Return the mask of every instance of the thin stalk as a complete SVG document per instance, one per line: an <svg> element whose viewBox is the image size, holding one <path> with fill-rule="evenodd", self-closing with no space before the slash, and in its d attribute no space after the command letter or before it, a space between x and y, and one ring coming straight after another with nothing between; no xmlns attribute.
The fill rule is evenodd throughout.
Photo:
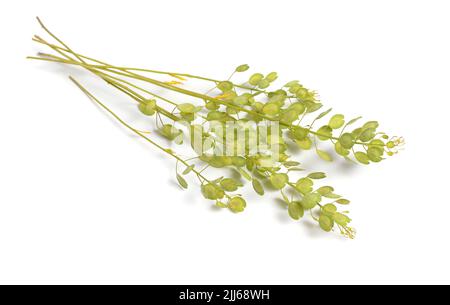
<svg viewBox="0 0 450 305"><path fill-rule="evenodd" d="M183 164L187 167L191 165L175 154L170 150L163 147L145 135L141 132L135 129L128 124L92 94L88 90L72 77L69 77L72 82L83 92L96 103L100 106L115 118L119 122L126 127L138 135L157 148ZM191 170L200 178L208 183L212 182L205 177L195 169Z"/></svg>
<svg viewBox="0 0 450 305"><path fill-rule="evenodd" d="M74 52L69 49L48 43L42 40L34 39L33 40L39 43L45 44L55 49L59 49L61 51L69 52L78 57L82 58L98 63L97 67L110 68L126 71L133 71L146 72L150 73L184 77L202 80L215 83L220 83L221 81L219 80L187 73L174 72L162 71L141 68L127 67L114 66L102 61L80 54ZM232 84L236 87L243 89L256 91L260 93L266 93L266 91L257 89L250 87L242 85L236 84Z"/></svg>
<svg viewBox="0 0 450 305"><path fill-rule="evenodd" d="M125 86L124 85L113 82L109 84L114 87L120 91L124 93L139 103L144 103L142 102L146 99L145 98L136 93L132 90ZM157 112L162 114L168 118L174 120L172 121L177 121L181 119L179 118L158 105L155 106Z"/></svg>
<svg viewBox="0 0 450 305"><path fill-rule="evenodd" d="M62 45L68 50L68 52L72 53L77 59L84 63L84 60L78 56L72 51L68 45L67 45L55 35L46 27L40 19L41 18L37 17L36 18L41 27L52 37Z"/></svg>

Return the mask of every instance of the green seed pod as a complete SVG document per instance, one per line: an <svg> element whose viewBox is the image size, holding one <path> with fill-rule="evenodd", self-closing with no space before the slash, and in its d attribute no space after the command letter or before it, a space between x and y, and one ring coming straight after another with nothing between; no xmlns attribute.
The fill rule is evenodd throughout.
<svg viewBox="0 0 450 305"><path fill-rule="evenodd" d="M249 181L252 181L252 176L243 168L237 168L242 177Z"/></svg>
<svg viewBox="0 0 450 305"><path fill-rule="evenodd" d="M276 95L280 95L286 97L287 97L287 93L286 91L282 89L278 89L278 90L271 92L268 93L268 97L270 98Z"/></svg>
<svg viewBox="0 0 450 305"><path fill-rule="evenodd" d="M363 142L368 142L372 140L375 136L376 130L373 128L368 128L364 130L363 130L359 136L359 139Z"/></svg>
<svg viewBox="0 0 450 305"><path fill-rule="evenodd" d="M311 102L305 101L307 108L307 113L312 113L320 109L323 105L321 103Z"/></svg>
<svg viewBox="0 0 450 305"><path fill-rule="evenodd" d="M293 126L290 130L290 137L296 140L301 140L299 141L306 139L309 133L309 131L308 129L297 126Z"/></svg>
<svg viewBox="0 0 450 305"><path fill-rule="evenodd" d="M333 160L333 159L330 154L324 151L317 149L316 152L321 159L328 162L332 162Z"/></svg>
<svg viewBox="0 0 450 305"><path fill-rule="evenodd" d="M351 133L356 139L359 138L359 137L363 130L362 128L358 128L354 129Z"/></svg>
<svg viewBox="0 0 450 305"><path fill-rule="evenodd" d="M253 188L258 195L263 196L265 192L263 187L260 181L256 179L254 179L253 178L252 183Z"/></svg>
<svg viewBox="0 0 450 305"><path fill-rule="evenodd" d="M286 99L286 95L280 94L274 94L269 97L269 103L275 103L279 105L281 108L284 104Z"/></svg>
<svg viewBox="0 0 450 305"><path fill-rule="evenodd" d="M313 179L322 179L326 178L326 174L322 172L315 172L310 174L309 173L308 178Z"/></svg>
<svg viewBox="0 0 450 305"><path fill-rule="evenodd" d="M287 158L288 160L290 156L284 153L280 153L282 154L279 154L279 157L277 161L282 163L283 162L287 160Z"/></svg>
<svg viewBox="0 0 450 305"><path fill-rule="evenodd" d="M241 73L239 72L244 72L248 70L249 70L250 67L248 66L250 65L244 64L239 66L235 69L235 71Z"/></svg>
<svg viewBox="0 0 450 305"><path fill-rule="evenodd" d="M354 154L356 159L357 159L357 161L363 164L368 165L370 162L370 160L367 154L363 152L357 152Z"/></svg>
<svg viewBox="0 0 450 305"><path fill-rule="evenodd" d="M243 157L241 157L235 156L231 158L232 162L233 165L237 167L242 167L246 165L246 161L248 161Z"/></svg>
<svg viewBox="0 0 450 305"><path fill-rule="evenodd" d="M220 208L227 208L228 206L222 202L220 201L216 201L216 206Z"/></svg>
<svg viewBox="0 0 450 305"><path fill-rule="evenodd" d="M338 224L344 227L346 227L351 221L351 219L347 216L343 214L339 213L335 213L333 216L333 220Z"/></svg>
<svg viewBox="0 0 450 305"><path fill-rule="evenodd" d="M185 104L181 104L177 105L178 110L182 112L183 113L190 114L195 113L196 109L196 108L193 104L187 103L183 103Z"/></svg>
<svg viewBox="0 0 450 305"><path fill-rule="evenodd" d="M304 195L312 192L314 183L310 178L302 178L298 180L296 184L296 188L300 193Z"/></svg>
<svg viewBox="0 0 450 305"><path fill-rule="evenodd" d="M283 87L290 88L297 85L297 86L299 85L299 81L297 80L293 80L295 81L291 81L284 85Z"/></svg>
<svg viewBox="0 0 450 305"><path fill-rule="evenodd" d="M342 147L341 143L340 142L336 142L335 145L335 149L336 153L344 157L348 156L350 153L350 151Z"/></svg>
<svg viewBox="0 0 450 305"><path fill-rule="evenodd" d="M220 184L225 191L229 192L233 192L237 190L243 184L231 178L224 178L220 183Z"/></svg>
<svg viewBox="0 0 450 305"><path fill-rule="evenodd" d="M207 102L205 106L206 108L206 109L214 111L212 110L216 110L220 108L221 107L214 102L210 101L208 102Z"/></svg>
<svg viewBox="0 0 450 305"><path fill-rule="evenodd" d="M186 121L191 122L195 120L195 114L193 113L181 113L181 117Z"/></svg>
<svg viewBox="0 0 450 305"><path fill-rule="evenodd" d="M379 123L376 121L370 121L368 122L363 125L363 129L367 129L371 128L372 129L377 129L379 127Z"/></svg>
<svg viewBox="0 0 450 305"><path fill-rule="evenodd" d="M319 222L320 228L327 232L330 232L334 226L334 222L331 218L324 214L321 214L319 218Z"/></svg>
<svg viewBox="0 0 450 305"><path fill-rule="evenodd" d="M181 175L177 174L177 180L179 184L182 188L187 189L188 187L188 185L186 181Z"/></svg>
<svg viewBox="0 0 450 305"><path fill-rule="evenodd" d="M379 139L376 139L374 140L369 143L369 147L377 147L383 150L383 148L385 145L383 141Z"/></svg>
<svg viewBox="0 0 450 305"><path fill-rule="evenodd" d="M263 89L265 89L269 87L270 86L270 82L267 79L263 79L259 81L257 85L258 85L258 88Z"/></svg>
<svg viewBox="0 0 450 305"><path fill-rule="evenodd" d="M355 139L353 135L349 133L345 133L339 138L339 142L342 147L342 148L347 149L351 149L354 145Z"/></svg>
<svg viewBox="0 0 450 305"><path fill-rule="evenodd" d="M293 110L297 113L297 117L298 116L304 113L306 109L306 107L304 103L302 102L296 102L290 105L289 104L288 110Z"/></svg>
<svg viewBox="0 0 450 305"><path fill-rule="evenodd" d="M333 204L325 204L321 209L323 214L325 214L327 216L332 217L337 211L337 207Z"/></svg>
<svg viewBox="0 0 450 305"><path fill-rule="evenodd" d="M369 147L367 151L367 154L371 162L378 162L382 161L382 155L384 154L384 150L382 148L378 147Z"/></svg>
<svg viewBox="0 0 450 305"><path fill-rule="evenodd" d="M169 124L164 124L159 130L160 134L170 140L173 140L180 135L181 135L182 131L174 127L173 125Z"/></svg>
<svg viewBox="0 0 450 305"><path fill-rule="evenodd" d="M333 187L329 186L322 186L324 187L320 187L317 191L320 195L325 196L326 196L333 193L334 189Z"/></svg>
<svg viewBox="0 0 450 305"><path fill-rule="evenodd" d="M346 199L339 199L335 202L341 205L346 205L350 204L350 201Z"/></svg>
<svg viewBox="0 0 450 305"><path fill-rule="evenodd" d="M206 119L209 121L220 121L224 120L227 116L228 115L224 112L216 111L213 111L209 112Z"/></svg>
<svg viewBox="0 0 450 305"><path fill-rule="evenodd" d="M322 195L321 193L322 196L330 199L338 199L342 196L332 193L327 193Z"/></svg>
<svg viewBox="0 0 450 305"><path fill-rule="evenodd" d="M230 199L228 203L228 208L232 211L236 213L243 212L245 209L246 205L246 201L241 197L235 197L231 199Z"/></svg>
<svg viewBox="0 0 450 305"><path fill-rule="evenodd" d="M283 165L288 168L290 167L299 166L300 164L300 162L294 161L286 161L288 162L284 162Z"/></svg>
<svg viewBox="0 0 450 305"><path fill-rule="evenodd" d="M245 95L238 96L233 99L233 102L234 104L242 106L243 105L247 105L249 101L249 96L247 94L243 94Z"/></svg>
<svg viewBox="0 0 450 305"><path fill-rule="evenodd" d="M264 78L263 74L259 73L256 73L254 74L250 77L248 83L249 81L249 84L254 86L258 85L259 82Z"/></svg>
<svg viewBox="0 0 450 305"><path fill-rule="evenodd" d="M207 199L213 200L222 199L224 196L225 195L223 190L222 190L217 186L213 184L206 184L201 187L202 192L203 196Z"/></svg>
<svg viewBox="0 0 450 305"><path fill-rule="evenodd" d="M255 166L255 161L253 159L249 158L246 161L246 166L247 170L252 171L253 171L253 170Z"/></svg>
<svg viewBox="0 0 450 305"><path fill-rule="evenodd" d="M328 109L328 110L321 113L317 116L315 120L319 120L329 114L332 110L332 108Z"/></svg>
<svg viewBox="0 0 450 305"><path fill-rule="evenodd" d="M258 112L262 111L263 108L265 104L264 104L260 102L255 102L252 106L254 110L258 111Z"/></svg>
<svg viewBox="0 0 450 305"><path fill-rule="evenodd" d="M291 87L290 91L291 93L295 93L296 97L303 100L304 99L308 96L308 92L306 88L304 88L299 85L295 86L295 85Z"/></svg>
<svg viewBox="0 0 450 305"><path fill-rule="evenodd" d="M230 81L223 81L219 83L218 82L217 88L223 92L227 92L232 90L234 86Z"/></svg>
<svg viewBox="0 0 450 305"><path fill-rule="evenodd" d="M340 114L336 114L331 118L329 122L329 126L333 129L338 129L342 127L345 124L344 115Z"/></svg>
<svg viewBox="0 0 450 305"><path fill-rule="evenodd" d="M333 131L331 127L327 125L323 126L317 131L317 136L321 141L325 141L329 140L332 136L332 133Z"/></svg>
<svg viewBox="0 0 450 305"><path fill-rule="evenodd" d="M277 72L273 72L269 73L266 77L266 80L270 82L274 82L278 77L278 76Z"/></svg>
<svg viewBox="0 0 450 305"><path fill-rule="evenodd" d="M320 194L314 193L307 193L303 198L301 202L301 204L305 210L310 210L317 206L318 202L319 204L321 200L321 198Z"/></svg>
<svg viewBox="0 0 450 305"><path fill-rule="evenodd" d="M263 113L267 115L273 116L278 114L280 111L280 107L278 104L274 103L267 103L269 104L265 104L262 110Z"/></svg>
<svg viewBox="0 0 450 305"><path fill-rule="evenodd" d="M226 109L226 113L230 115L234 115L240 112L239 110L233 107L227 107Z"/></svg>
<svg viewBox="0 0 450 305"><path fill-rule="evenodd" d="M290 110L283 112L280 116L280 120L282 124L290 125L297 120L298 120L299 114L296 110Z"/></svg>
<svg viewBox="0 0 450 305"><path fill-rule="evenodd" d="M300 202L296 201L292 202L289 202L288 207L288 212L290 217L295 220L298 220L304 216L304 210Z"/></svg>
<svg viewBox="0 0 450 305"><path fill-rule="evenodd" d="M150 116L154 115L156 111L156 101L154 100L148 100L141 103L138 106L139 111L145 115Z"/></svg>
<svg viewBox="0 0 450 305"><path fill-rule="evenodd" d="M283 174L278 173L274 174L270 177L270 181L273 187L277 189L281 189L285 187L289 180L289 178L287 174Z"/></svg>
<svg viewBox="0 0 450 305"><path fill-rule="evenodd" d="M308 137L303 140L297 140L295 141L298 146L302 149L304 150L308 150L312 148L312 144L313 144L310 138Z"/></svg>
<svg viewBox="0 0 450 305"><path fill-rule="evenodd" d="M230 166L232 163L232 158L227 156L213 156L215 157L211 157L208 161L208 164L213 167L218 168L222 168L228 166Z"/></svg>
<svg viewBox="0 0 450 305"><path fill-rule="evenodd" d="M391 141L389 141L388 143L387 141L386 147L390 149L393 149L395 147L395 143Z"/></svg>

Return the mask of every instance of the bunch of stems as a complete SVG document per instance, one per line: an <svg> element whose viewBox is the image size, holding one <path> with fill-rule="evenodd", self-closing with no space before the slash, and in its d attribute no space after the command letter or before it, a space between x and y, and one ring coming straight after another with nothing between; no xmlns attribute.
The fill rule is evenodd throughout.
<svg viewBox="0 0 450 305"><path fill-rule="evenodd" d="M280 120L279 116L269 114L256 107L235 103L225 95L213 95L211 90L205 93L184 88L180 85L190 79L206 82L216 89L226 82L232 86L232 92L236 97L238 89L246 93L247 98L255 99L264 97L269 99L275 93L263 86L247 83L231 83L232 74L226 81L185 73L161 71L148 69L118 66L75 52L65 43L50 31L38 18L40 25L55 42L50 42L35 34L33 41L50 49L53 53L40 53L36 56L30 56L29 59L51 62L79 67L85 69L128 97L139 106L145 107L152 100L157 100L154 106L156 125L162 127L168 121L173 123L186 120L184 116L176 111L183 105L141 85L143 83L185 96L199 101L206 106L210 103L225 108L232 118L242 113L256 120L279 123L284 131L294 135L299 129L312 138L316 149L321 157L327 159L329 155L318 149L317 142L327 140L336 147L336 151L347 159L348 151L340 146L346 141L344 130L359 118L346 123L338 136L329 132L330 127L313 130L314 124L331 111L321 114L309 124L301 126L301 124L308 111L292 123ZM320 173L313 173L295 182L290 182L286 173L280 173L279 163L284 165L288 173L295 170L292 166L300 163L289 160L287 156L272 168L254 165L255 159L245 156L246 170L236 166L237 171L252 182L255 190L261 196L264 192L257 179L268 179L281 193L288 206L289 215L296 220L302 217L305 210L310 210L313 217L326 232L337 226L342 234L350 238L354 238L354 230L347 225L350 221L345 212L338 213L335 203L348 204L349 201L333 193L331 187L320 188L313 192L312 188L313 180L322 178ZM88 96L127 128L175 160L177 164L177 179L181 186L187 188L187 183L178 172L178 165L182 164L185 168L184 174L193 173L200 182L205 197L216 201L217 206L228 208L235 212L241 212L246 204L240 195L231 195L230 187L223 178L215 179L207 178L204 171L212 164L201 156L190 158L183 158L171 149L159 144L146 132L138 130L127 123L83 86L80 82L71 77L69 78ZM370 141L358 136L354 132L350 148L360 162L365 163L366 158L360 154L370 155L377 160L384 154L392 155L402 142L402 138L391 138L388 142L385 133L378 133L370 137ZM286 100L303 102L294 91L284 92ZM285 187L289 188L298 193L298 199L289 199ZM206 162L206 167L200 170L196 168L195 161L199 159ZM322 204L317 197L334 199L330 204ZM207 115L198 111L194 116L207 121ZM365 152L355 152L354 146L361 146ZM158 76L171 77L170 81L159 80ZM319 209L318 216L312 213L313 206ZM374 126L372 121L363 126ZM357 131L363 134L368 128ZM298 143L301 139L291 138ZM222 203L225 197L229 203ZM373 140L377 134L379 139Z"/></svg>

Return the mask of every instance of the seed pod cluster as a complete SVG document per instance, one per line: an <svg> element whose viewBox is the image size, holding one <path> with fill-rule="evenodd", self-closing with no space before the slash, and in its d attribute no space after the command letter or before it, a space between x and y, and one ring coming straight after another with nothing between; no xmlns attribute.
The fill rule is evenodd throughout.
<svg viewBox="0 0 450 305"><path fill-rule="evenodd" d="M245 82L236 82L231 79L236 73L241 74L251 69L248 64L238 65L229 79L219 80L188 74L116 66L75 52L54 35L41 23L44 29L56 42L51 43L38 36L33 37L34 41L51 49L54 54L39 53L38 57L29 58L76 66L86 69L126 96L130 102L135 103L137 111L155 122L157 132L150 136L130 126L78 82L72 79L80 89L128 128L177 161L176 179L183 189L189 188L189 184L185 177L190 174L198 179L202 196L217 206L238 213L245 211L247 203L243 196L237 192L248 182L259 196L264 196L268 190L279 192L286 205L287 214L296 222L309 214L323 231L339 230L346 237L353 238L356 232L349 225L351 221L347 211L342 211L337 207L348 205L350 201L335 193L335 188L321 183L326 177L326 173L316 172L299 175L303 170L295 152L290 149L290 142L301 150L314 150L320 159L330 163L337 157L365 165L379 162L397 153L404 143L403 138L391 137L379 130L379 122L369 121L359 124L361 117L348 120L343 114L333 114L332 109L322 110L323 106L316 92L307 88L298 81L294 80L277 87L278 73L250 73ZM178 145L190 145L195 153L193 157L181 157L172 147L167 148L157 142L157 137L161 137ZM215 86L207 93L185 88L185 84L191 79L201 80ZM239 176L207 178L208 167L231 169ZM178 101L161 96L160 90L178 93L185 97ZM157 93L144 87L142 82L161 88ZM228 130L235 134L244 134L243 138L230 138ZM261 137L260 126L265 126L265 136ZM266 148L255 151L255 143ZM332 148L335 153L331 154L325 147ZM179 127L182 121L184 128Z"/></svg>

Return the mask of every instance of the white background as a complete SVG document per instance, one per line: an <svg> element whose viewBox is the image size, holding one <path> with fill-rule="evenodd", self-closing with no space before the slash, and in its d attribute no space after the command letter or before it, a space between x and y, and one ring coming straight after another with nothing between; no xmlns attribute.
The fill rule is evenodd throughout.
<svg viewBox="0 0 450 305"><path fill-rule="evenodd" d="M450 283L448 172L450 82L449 1L298 1L181 1L79 1L75 3L40 0L3 2L1 11L0 194L0 281L4 283L160 283L205 284ZM407 138L406 150L382 163L369 166L350 166L338 161L330 165L310 157L304 159L306 169L328 171L330 183L353 201L350 208L359 236L353 241L343 239L336 234L323 233L307 221L297 223L289 220L284 210L268 196L261 199L250 195L247 210L239 215L213 209L192 180L190 190L183 192L174 182L174 163L122 128L96 107L66 79L69 74L77 76L101 96L108 97L108 89L82 71L52 64L27 61L25 57L46 49L31 43L32 34L44 35L34 19L37 14L76 50L118 64L189 72L225 79L237 64L247 63L257 72L279 71L281 82L298 79L307 86L319 90L323 103L350 117L359 115L380 121L383 130ZM115 109L131 118L135 110L124 97L116 97Z"/></svg>

